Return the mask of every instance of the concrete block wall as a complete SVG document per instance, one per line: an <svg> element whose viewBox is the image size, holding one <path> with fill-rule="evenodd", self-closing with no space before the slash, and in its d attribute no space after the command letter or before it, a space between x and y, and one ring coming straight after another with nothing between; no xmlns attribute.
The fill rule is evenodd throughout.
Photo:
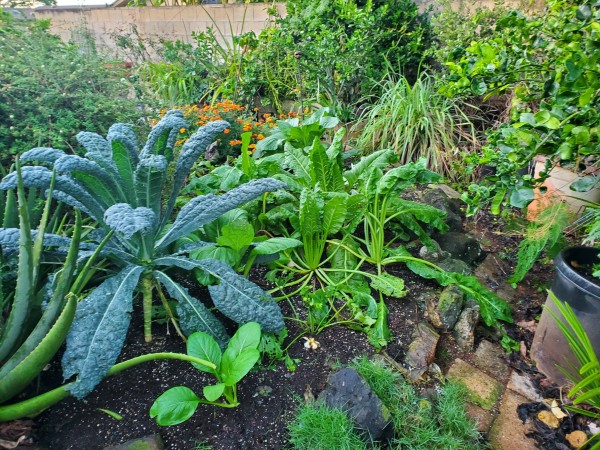
<svg viewBox="0 0 600 450"><path fill-rule="evenodd" d="M50 31L58 35L65 41L73 40L80 41L86 32L92 37L98 47L110 53L116 53L115 37L119 34L130 33L132 25L136 26L140 39L156 41L161 38L171 40L179 39L185 42L192 43L192 31L203 31L211 26L219 28L218 37L222 34L227 40L231 40L232 34L236 35L253 30L258 35L269 23L268 8L276 7L281 15L285 15L285 3L251 3L249 4L212 4L193 6L145 7L46 7L33 10L32 16L39 19L51 19Z"/></svg>

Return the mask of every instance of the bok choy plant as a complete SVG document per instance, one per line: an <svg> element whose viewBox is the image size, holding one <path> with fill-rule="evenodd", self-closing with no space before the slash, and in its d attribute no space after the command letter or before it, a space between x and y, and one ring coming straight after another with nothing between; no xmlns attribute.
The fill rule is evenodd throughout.
<svg viewBox="0 0 600 450"><path fill-rule="evenodd" d="M62 361L65 380L77 375L76 381L68 386L69 391L78 398L84 397L101 381L120 354L130 322L134 293L140 291L143 305L145 340L151 341L151 314L153 294L155 289L181 337L201 330L211 335L224 349L229 338L225 328L209 309L172 278L169 269L192 270L198 268L210 274L219 283L208 287L213 302L222 314L239 323L256 321L265 332L278 332L285 326L278 304L260 288L235 272L228 264L215 260L192 260L187 256L190 251L209 244L200 242L172 251L171 244L228 211L268 192L283 188L285 183L272 179L253 180L219 196L211 194L198 196L189 201L172 219L177 197L195 161L229 124L223 121L209 123L190 137L176 158L173 149L179 130L188 127L180 111L171 111L152 129L143 148L138 153L136 137L131 128L123 123L110 126L106 139L95 133L82 132L76 137L86 151L85 157L70 155L52 148L35 148L21 155L21 161L37 162L43 165L22 167L24 186L48 189L52 178L52 169L56 171L53 197L84 212L98 223L98 229L90 235L89 251L93 251L96 244L107 238L102 254L114 263L116 271L78 304ZM17 181L16 176L10 173L0 184L0 189L15 188ZM176 303L177 321L168 303L163 289ZM172 179L166 177L173 166Z"/></svg>

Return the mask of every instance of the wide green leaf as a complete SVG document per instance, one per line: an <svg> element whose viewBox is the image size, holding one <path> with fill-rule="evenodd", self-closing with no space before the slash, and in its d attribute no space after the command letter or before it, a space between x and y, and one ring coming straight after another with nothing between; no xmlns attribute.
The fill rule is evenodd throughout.
<svg viewBox="0 0 600 450"><path fill-rule="evenodd" d="M329 199L325 201L323 209L322 228L323 236L326 237L333 235L340 231L343 227L347 212L347 204L348 194L333 194Z"/></svg>
<svg viewBox="0 0 600 450"><path fill-rule="evenodd" d="M221 356L221 350L217 342L209 334L202 332L196 332L189 336L187 343L187 354L191 356L211 362L217 366L215 370L211 368L200 364L192 363L193 366L202 371L213 374L220 372Z"/></svg>
<svg viewBox="0 0 600 450"><path fill-rule="evenodd" d="M408 292L405 288L404 280L387 273L382 273L378 275L369 275L371 278L370 286L374 289L389 297L401 298L405 297Z"/></svg>
<svg viewBox="0 0 600 450"><path fill-rule="evenodd" d="M203 394L207 401L213 402L219 399L222 395L226 386L224 383L217 383L219 384L205 386L203 389Z"/></svg>
<svg viewBox="0 0 600 450"><path fill-rule="evenodd" d="M156 399L150 410L150 418L156 418L157 423L162 426L167 426L176 425L186 421L194 414L201 400L196 395L190 388L180 386L169 389Z"/></svg>
<svg viewBox="0 0 600 450"><path fill-rule="evenodd" d="M65 379L78 375L76 381L68 386L69 391L78 398L82 398L92 391L103 378L110 367L115 363L123 345L129 325L133 294L144 267L130 266L125 267L116 275L109 278L93 290L89 296L78 304L77 310L71 329L67 338L67 347L62 359L63 375Z"/></svg>
<svg viewBox="0 0 600 450"><path fill-rule="evenodd" d="M234 360L230 363L224 358L227 351L225 352L222 366L223 381L226 386L232 386L236 384L247 375L247 374L254 366L260 358L260 352L256 349L250 349L245 350L236 356Z"/></svg>

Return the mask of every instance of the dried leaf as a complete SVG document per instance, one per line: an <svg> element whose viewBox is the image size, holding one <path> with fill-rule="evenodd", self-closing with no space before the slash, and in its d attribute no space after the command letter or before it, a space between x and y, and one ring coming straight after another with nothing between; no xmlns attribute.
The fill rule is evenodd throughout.
<svg viewBox="0 0 600 450"><path fill-rule="evenodd" d="M551 411L556 417L556 418L560 420L568 416L567 415L562 409L561 409L556 400L552 400L550 403L550 407Z"/></svg>
<svg viewBox="0 0 600 450"><path fill-rule="evenodd" d="M0 439L0 448L5 449L10 449L17 448L26 438L25 436L21 436L17 441L9 441Z"/></svg>
<svg viewBox="0 0 600 450"><path fill-rule="evenodd" d="M316 400L314 394L313 395L312 389L310 385L307 385L306 389L303 396L305 396L304 397L305 404L313 404Z"/></svg>
<svg viewBox="0 0 600 450"><path fill-rule="evenodd" d="M559 422L558 418L553 415L550 411L545 411L540 412L537 417L538 419L549 427L554 429L558 428L559 424Z"/></svg>

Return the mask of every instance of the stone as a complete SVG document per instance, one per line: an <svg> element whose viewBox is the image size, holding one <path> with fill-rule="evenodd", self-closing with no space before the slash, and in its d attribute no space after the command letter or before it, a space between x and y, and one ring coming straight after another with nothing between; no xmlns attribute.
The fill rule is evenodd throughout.
<svg viewBox="0 0 600 450"><path fill-rule="evenodd" d="M464 293L455 285L448 285L438 297L428 297L427 306L426 310L429 322L435 327L445 331L450 331L455 325L462 310L464 299Z"/></svg>
<svg viewBox="0 0 600 450"><path fill-rule="evenodd" d="M542 402L543 398L537 389L534 385L530 377L524 374L520 374L515 371L512 372L507 388L521 395L531 401L536 402Z"/></svg>
<svg viewBox="0 0 600 450"><path fill-rule="evenodd" d="M471 267L463 261L451 257L450 253L443 251L434 239L432 248L423 245L419 251L420 258L433 263L448 272L456 272L465 275L471 274Z"/></svg>
<svg viewBox="0 0 600 450"><path fill-rule="evenodd" d="M452 258L448 258L436 264L439 266L439 267L448 272L454 272L459 273L466 276L471 274L471 268L468 264L461 260Z"/></svg>
<svg viewBox="0 0 600 450"><path fill-rule="evenodd" d="M517 295L517 291L505 280L509 277L506 275L512 272L507 263L493 254L488 254L482 263L477 266L473 271L473 275L477 277L481 283L497 295L511 304L515 304L518 302Z"/></svg>
<svg viewBox="0 0 600 450"><path fill-rule="evenodd" d="M450 231L458 231L462 230L463 216L461 209L461 201L454 198L450 198L444 189L437 187L424 193L422 200L424 203L439 209L446 213L445 222L448 226Z"/></svg>
<svg viewBox="0 0 600 450"><path fill-rule="evenodd" d="M577 430L570 433L565 436L566 439L573 448L578 449L582 447L583 445L587 440L587 436L585 432L578 430Z"/></svg>
<svg viewBox="0 0 600 450"><path fill-rule="evenodd" d="M351 368L344 368L329 376L326 388L318 395L318 401L331 408L337 408L347 412L359 429L364 431L374 440L380 440L391 436L393 429L390 412L356 370Z"/></svg>
<svg viewBox="0 0 600 450"><path fill-rule="evenodd" d="M475 365L489 374L501 382L505 382L508 380L510 373L510 369L505 359L505 352L501 347L486 340L482 340L476 350L474 356L473 361Z"/></svg>
<svg viewBox="0 0 600 450"><path fill-rule="evenodd" d="M461 313L458 320L453 329L453 335L459 347L465 351L472 351L474 347L475 335L475 328L480 318L480 314L477 306L472 308L465 308Z"/></svg>
<svg viewBox="0 0 600 450"><path fill-rule="evenodd" d="M439 335L431 326L424 322L420 322L417 326L413 336L413 340L408 348L405 359L405 363L408 367L408 377L413 382L419 380L428 369L434 358L439 339Z"/></svg>
<svg viewBox="0 0 600 450"><path fill-rule="evenodd" d="M495 405L503 391L503 385L491 377L475 367L459 358L457 358L448 371L447 376L449 379L465 386L468 392L468 400L478 406L487 411L491 410Z"/></svg>
<svg viewBox="0 0 600 450"><path fill-rule="evenodd" d="M481 247L478 241L470 235L460 232L454 231L450 231L437 237L436 238L442 250L449 253L455 259L459 259L472 266L484 260L486 256L486 252Z"/></svg>
<svg viewBox="0 0 600 450"><path fill-rule="evenodd" d="M523 424L517 414L517 409L520 404L527 403L527 399L512 391L507 389L503 397L499 406L499 414L495 421L489 434L490 446L491 450L537 450L534 440L527 437L526 434L534 430L534 426L530 423Z"/></svg>
<svg viewBox="0 0 600 450"><path fill-rule="evenodd" d="M490 411L487 411L480 407L471 403L467 402L465 405L465 410L469 418L475 422L477 426L477 430L482 433L488 433L496 416Z"/></svg>
<svg viewBox="0 0 600 450"><path fill-rule="evenodd" d="M131 440L119 445L106 447L104 450L164 450L164 445L160 436L157 434L137 439Z"/></svg>

